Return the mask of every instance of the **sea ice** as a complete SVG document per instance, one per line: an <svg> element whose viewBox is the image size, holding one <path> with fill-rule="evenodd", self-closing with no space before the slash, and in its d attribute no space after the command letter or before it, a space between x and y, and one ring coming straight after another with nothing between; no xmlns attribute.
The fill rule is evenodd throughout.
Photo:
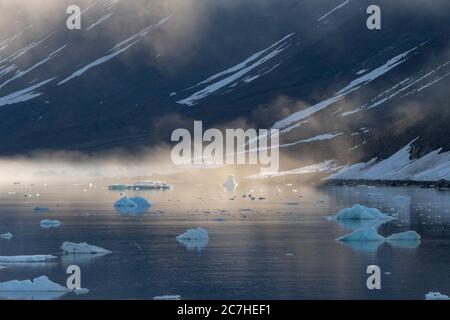
<svg viewBox="0 0 450 320"><path fill-rule="evenodd" d="M56 220L43 220L40 222L40 226L43 228L48 229L52 228L56 228L60 227L62 223L60 221Z"/></svg>
<svg viewBox="0 0 450 320"><path fill-rule="evenodd" d="M102 254L111 253L111 251L102 248L97 246L86 244L88 243L80 243L64 242L61 248L62 251L63 249L64 254Z"/></svg>
<svg viewBox="0 0 450 320"><path fill-rule="evenodd" d="M385 239L384 237L379 234L378 233L376 229L372 227L368 227L370 228L359 229L351 233L341 237L337 238L338 241L345 241L343 242L352 241L384 241Z"/></svg>
<svg viewBox="0 0 450 320"><path fill-rule="evenodd" d="M421 237L417 232L413 231L407 231L405 232L393 234L387 237L386 240L391 241L418 241L422 238Z"/></svg>
<svg viewBox="0 0 450 320"><path fill-rule="evenodd" d="M165 295L163 296L157 296L153 297L153 300L181 300L181 296L179 295Z"/></svg>
<svg viewBox="0 0 450 320"><path fill-rule="evenodd" d="M363 220L370 219L389 220L393 218L383 213L379 210L375 208L369 208L362 205L356 204L351 208L347 208L340 210L336 216L333 217L337 220Z"/></svg>
<svg viewBox="0 0 450 320"><path fill-rule="evenodd" d="M9 240L13 238L13 235L10 233L4 233L6 234L1 234L0 236L0 240L1 239Z"/></svg>
<svg viewBox="0 0 450 320"><path fill-rule="evenodd" d="M57 259L57 257L56 256L48 255L26 255L22 256L0 256L0 262L3 263L29 263L42 262L46 262L51 261Z"/></svg>
<svg viewBox="0 0 450 320"><path fill-rule="evenodd" d="M207 246L209 241L209 235L207 230L200 228L196 228L198 229L190 229L188 230L184 233L176 237L176 240L180 243L184 245L187 249L192 250L200 250Z"/></svg>
<svg viewBox="0 0 450 320"><path fill-rule="evenodd" d="M428 300L450 300L449 296L442 294L439 292L429 292L429 293L425 295L425 299Z"/></svg>

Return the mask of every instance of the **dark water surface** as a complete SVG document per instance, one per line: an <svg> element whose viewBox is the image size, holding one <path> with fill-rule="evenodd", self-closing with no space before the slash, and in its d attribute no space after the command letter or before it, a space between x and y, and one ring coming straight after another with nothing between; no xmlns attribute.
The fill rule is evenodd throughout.
<svg viewBox="0 0 450 320"><path fill-rule="evenodd" d="M31 279L43 275L64 286L67 278L65 271L70 264L80 265L82 272L82 287L90 289L89 294L81 296L67 294L60 299L151 299L155 296L168 295L181 295L183 299L422 299L429 290L450 294L450 192L411 188L331 187L316 189L285 185L256 187L250 192L251 186L239 187L235 192L235 198L221 188L180 186L169 192L128 192L129 196L142 196L153 203L147 214L139 216L122 216L113 210L113 203L120 198L119 193L107 191L107 186L94 184L93 188L83 185L4 185L0 187L0 234L11 232L15 237L10 240L0 240L0 255L52 254L60 257L53 263L4 265L6 269L0 269L0 281ZM361 243L345 245L334 240L359 226L328 221L326 217L357 203L376 208L399 218L378 227L382 235L409 230L416 230L423 238L420 243L413 244ZM63 241L86 242L111 250L112 254L104 256L62 256L60 248ZM176 236L193 227L207 228L210 237L208 245L200 250L190 250L175 240ZM382 291L369 291L366 286L366 267L373 264L380 265L382 272ZM59 229L42 229L38 223L43 219L57 219L63 223ZM37 206L50 207L50 212L37 213L32 210ZM241 196L248 192L256 196L256 201ZM13 296L0 292L0 297L7 298ZM25 193L33 194L33 198L24 198Z"/></svg>

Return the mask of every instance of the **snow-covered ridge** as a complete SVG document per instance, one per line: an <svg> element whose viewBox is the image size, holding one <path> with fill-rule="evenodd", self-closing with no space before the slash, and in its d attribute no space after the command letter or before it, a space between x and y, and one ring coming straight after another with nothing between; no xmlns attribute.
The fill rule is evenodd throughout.
<svg viewBox="0 0 450 320"><path fill-rule="evenodd" d="M276 129L285 129L289 126L289 131L301 125L301 121L324 109L341 100L349 94L370 83L406 61L409 54L417 49L417 46L392 58L380 67L375 68L375 69L352 81L342 89L336 93L336 95L320 102L307 108L294 113L284 119L277 121L272 127Z"/></svg>
<svg viewBox="0 0 450 320"><path fill-rule="evenodd" d="M177 103L192 106L197 104L203 99L223 89L235 86L241 79L246 84L247 84L257 79L262 75L266 74L275 68L278 64L268 70L261 70L255 74L249 74L277 56L287 48L290 46L289 40L290 41L294 34L295 33L291 33L269 47L254 54L242 62L226 70L214 75L186 90L190 90L199 87L205 87L184 99L177 101Z"/></svg>
<svg viewBox="0 0 450 320"><path fill-rule="evenodd" d="M450 152L441 152L442 149L435 150L420 158L416 159L411 159L411 146L413 141L387 159L377 162L376 158L366 163L359 163L347 166L342 169L335 174L331 175L326 179L359 180L402 180L425 181L438 181L442 179L450 180Z"/></svg>

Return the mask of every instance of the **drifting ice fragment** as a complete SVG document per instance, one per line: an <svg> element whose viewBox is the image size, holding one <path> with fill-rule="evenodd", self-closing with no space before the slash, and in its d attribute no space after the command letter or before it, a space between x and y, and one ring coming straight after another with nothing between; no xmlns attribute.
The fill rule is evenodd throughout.
<svg viewBox="0 0 450 320"><path fill-rule="evenodd" d="M43 228L48 229L52 228L56 228L60 227L62 223L60 221L56 220L43 220L40 222L40 226Z"/></svg>
<svg viewBox="0 0 450 320"><path fill-rule="evenodd" d="M376 229L372 227L369 228L359 229L347 235L337 238L338 241L345 241L343 242L352 241L384 241L385 239L384 237L379 234L378 233Z"/></svg>
<svg viewBox="0 0 450 320"><path fill-rule="evenodd" d="M406 232L405 232L393 234L386 238L386 240L391 241L418 241L422 238L421 237L417 232L413 231L408 231Z"/></svg>
<svg viewBox="0 0 450 320"><path fill-rule="evenodd" d="M48 212L49 210L49 208L43 207L35 207L34 210L36 212Z"/></svg>
<svg viewBox="0 0 450 320"><path fill-rule="evenodd" d="M375 208L369 208L362 205L356 204L351 208L347 208L340 210L336 216L333 217L337 220L365 220L367 219L392 220L393 218L383 213L379 210Z"/></svg>
<svg viewBox="0 0 450 320"><path fill-rule="evenodd" d="M27 263L44 262L48 262L57 259L57 257L56 256L48 255L31 255L27 256L0 256L0 263Z"/></svg>
<svg viewBox="0 0 450 320"><path fill-rule="evenodd" d="M141 214L146 212L151 205L146 199L140 197L128 198L124 196L114 204L114 208L121 214Z"/></svg>
<svg viewBox="0 0 450 320"><path fill-rule="evenodd" d="M179 295L166 295L164 296L157 296L153 297L153 300L181 300L181 296Z"/></svg>
<svg viewBox="0 0 450 320"><path fill-rule="evenodd" d="M78 243L78 244L70 242L64 242L61 248L62 251L63 249L64 254L102 254L111 253L111 251L102 248L97 246L86 244L88 243Z"/></svg>
<svg viewBox="0 0 450 320"><path fill-rule="evenodd" d="M4 233L6 234L1 234L0 236L0 240L1 239L9 240L13 238L13 235L10 233Z"/></svg>
<svg viewBox="0 0 450 320"><path fill-rule="evenodd" d="M198 229L190 229L188 230L184 233L176 237L176 240L180 243L184 245L187 249L192 250L200 250L207 246L209 241L209 235L207 230L200 228L196 228Z"/></svg>
<svg viewBox="0 0 450 320"><path fill-rule="evenodd" d="M442 294L439 292L429 292L429 293L425 295L425 299L428 300L450 300L449 296Z"/></svg>
<svg viewBox="0 0 450 320"><path fill-rule="evenodd" d="M34 291L57 292L67 292L68 289L56 283L51 281L46 276L42 276L31 280L24 280L22 281L14 280L0 283L0 292L11 291L34 292Z"/></svg>
<svg viewBox="0 0 450 320"><path fill-rule="evenodd" d="M229 175L223 185L227 190L232 191L239 185L237 183L234 176L233 175Z"/></svg>

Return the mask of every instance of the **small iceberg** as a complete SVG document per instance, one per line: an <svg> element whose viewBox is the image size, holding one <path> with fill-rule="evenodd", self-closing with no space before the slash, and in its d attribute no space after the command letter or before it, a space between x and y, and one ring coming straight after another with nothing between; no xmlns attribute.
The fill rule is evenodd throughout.
<svg viewBox="0 0 450 320"><path fill-rule="evenodd" d="M114 184L112 185L111 185L107 188L111 191L123 191L127 190L128 186L129 185L119 184Z"/></svg>
<svg viewBox="0 0 450 320"><path fill-rule="evenodd" d="M36 213L49 212L50 210L50 209L46 207L36 207L33 209Z"/></svg>
<svg viewBox="0 0 450 320"><path fill-rule="evenodd" d="M340 210L333 218L337 220L371 220L369 219L376 220L392 220L393 218L383 213L379 210L375 208L369 208L359 204L357 204L352 207Z"/></svg>
<svg viewBox="0 0 450 320"><path fill-rule="evenodd" d="M181 296L179 295L165 295L163 296L157 296L153 297L153 300L181 300Z"/></svg>
<svg viewBox="0 0 450 320"><path fill-rule="evenodd" d="M376 229L372 227L367 228L359 229L351 233L341 237L337 238L336 240L345 242L354 241L359 241L357 242L366 241L384 241L385 239L384 237L379 234L378 233Z"/></svg>
<svg viewBox="0 0 450 320"><path fill-rule="evenodd" d="M190 229L188 230L184 233L176 237L176 240L180 243L184 245L188 250L200 250L207 246L209 241L209 235L207 230L200 228L196 228L198 229Z"/></svg>
<svg viewBox="0 0 450 320"><path fill-rule="evenodd" d="M46 262L56 260L57 258L56 256L48 255L23 255L21 256L0 256L0 263L27 263Z"/></svg>
<svg viewBox="0 0 450 320"><path fill-rule="evenodd" d="M12 234L8 232L9 233L2 234L0 235L0 239L10 240L14 237L13 236Z"/></svg>
<svg viewBox="0 0 450 320"><path fill-rule="evenodd" d="M228 191L233 191L238 185L238 183L236 181L234 176L233 175L229 175L223 185Z"/></svg>
<svg viewBox="0 0 450 320"><path fill-rule="evenodd" d="M56 228L60 227L62 223L60 221L56 220L42 220L40 223L41 228L48 229L52 228Z"/></svg>
<svg viewBox="0 0 450 320"><path fill-rule="evenodd" d="M428 300L450 300L449 296L442 294L439 292L429 292L429 293L425 295L425 299Z"/></svg>
<svg viewBox="0 0 450 320"><path fill-rule="evenodd" d="M139 197L127 198L126 196L122 196L122 198L116 202L114 203L114 207L117 212L124 215L129 214L144 214L151 206L151 204L145 199L141 197Z"/></svg>
<svg viewBox="0 0 450 320"><path fill-rule="evenodd" d="M407 231L405 232L393 234L387 237L386 240L389 241L420 241L421 239L421 237L417 232L413 231Z"/></svg>
<svg viewBox="0 0 450 320"><path fill-rule="evenodd" d="M80 243L64 242L61 248L62 251L63 249L64 254L104 254L111 253L111 251L105 249L97 246L86 244L88 243Z"/></svg>
<svg viewBox="0 0 450 320"><path fill-rule="evenodd" d="M42 276L31 280L22 280L24 281L14 280L0 283L0 298L9 299L20 299L31 300L35 299L40 300L49 300L56 299L66 294L70 290L56 283L49 280L47 276Z"/></svg>

